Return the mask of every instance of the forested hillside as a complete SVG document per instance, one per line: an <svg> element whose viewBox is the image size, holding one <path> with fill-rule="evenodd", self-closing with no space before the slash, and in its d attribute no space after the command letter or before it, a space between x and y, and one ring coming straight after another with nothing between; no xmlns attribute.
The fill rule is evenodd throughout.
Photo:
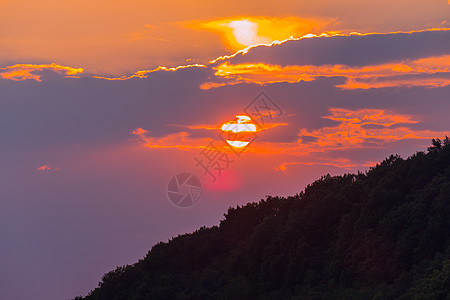
<svg viewBox="0 0 450 300"><path fill-rule="evenodd" d="M121 267L104 275L98 287L83 299L127 299L131 300L146 299L449 299L450 291L450 141L447 137L444 141L434 140L426 152L419 152L407 159L391 156L367 172L333 177L327 175L309 185L297 195L288 198L272 197L240 207L230 208L218 226L200 229L192 233L179 236L168 242L155 245L142 260L133 265Z"/></svg>

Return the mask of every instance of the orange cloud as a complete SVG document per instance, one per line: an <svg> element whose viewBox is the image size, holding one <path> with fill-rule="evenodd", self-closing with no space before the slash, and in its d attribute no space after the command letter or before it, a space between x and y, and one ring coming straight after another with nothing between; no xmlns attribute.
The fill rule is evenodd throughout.
<svg viewBox="0 0 450 300"><path fill-rule="evenodd" d="M41 74L38 73L46 70L50 70L66 76L64 77L75 77L74 75L81 73L84 71L82 68L75 68L66 66L62 66L54 63L50 64L39 64L41 65L33 64L17 64L12 66L8 66L0 69L0 74L1 78L17 81L32 79L41 82Z"/></svg>
<svg viewBox="0 0 450 300"><path fill-rule="evenodd" d="M180 132L172 134L162 137L155 137L149 136L150 132L146 130L141 128L137 128L131 133L135 136L136 140L146 147L153 148L176 148L181 150L198 149L203 148L212 140L208 138L195 139L191 138L187 132Z"/></svg>
<svg viewBox="0 0 450 300"><path fill-rule="evenodd" d="M40 166L38 169L40 171L42 171L51 170L51 166L50 168L49 166L45 164L45 165Z"/></svg>
<svg viewBox="0 0 450 300"><path fill-rule="evenodd" d="M419 120L413 116L395 113L379 109L368 109L352 110L336 108L331 108L328 115L322 118L337 121L337 125L309 131L301 127L298 132L298 140L291 143L277 143L269 141L258 141L252 144L246 151L263 154L268 153L282 153L292 155L303 155L313 152L324 152L334 150L384 147L388 143L406 139L421 139L428 140L437 136L443 136L449 133L426 130L414 130L407 126L411 124L418 124ZM214 139L211 138L193 138L185 131L180 132L161 137L152 137L149 132L141 128L137 128L132 133L138 141L147 147L154 148L176 148L180 149L203 148ZM195 125L193 126L181 126L192 129L204 129L217 131L218 127L207 125ZM265 130L276 127L288 125L285 123L274 123L265 125ZM264 135L264 130L258 134Z"/></svg>
<svg viewBox="0 0 450 300"><path fill-rule="evenodd" d="M351 110L336 108L331 108L328 115L322 118L336 121L338 124L334 126L326 127L310 131L304 128L300 128L298 132L298 141L290 143L276 143L268 141L258 141L252 145L247 151L263 154L284 154L298 157L302 157L311 153L325 153L336 150L349 150L369 148L382 148L391 143L402 140L411 139L429 140L436 137L448 135L448 132L441 131L421 130L412 129L407 125L414 124L418 124L419 120L413 116L393 113L385 110L375 109L369 109ZM331 161L337 165L334 159ZM310 156L307 161L311 161Z"/></svg>
<svg viewBox="0 0 450 300"><path fill-rule="evenodd" d="M222 124L215 125L202 124L196 125L171 125L185 128L194 129L202 129L218 131L222 129L222 125L224 123L228 123L229 121L225 122L220 123ZM265 123L263 128L257 127L256 130L258 132L272 128L274 128L280 126L286 126L289 124L285 123Z"/></svg>
<svg viewBox="0 0 450 300"><path fill-rule="evenodd" d="M313 165L332 166L339 168L349 169L353 168L368 167L372 167L374 166L378 163L376 162L369 161L362 164L358 164L353 162L349 159L342 158L338 158L336 159L331 159L328 161L322 161L308 162L304 161L300 162L286 162L279 165L275 168L275 170L284 172L285 170L286 172L289 166L304 165L311 166Z"/></svg>
<svg viewBox="0 0 450 300"><path fill-rule="evenodd" d="M310 130L303 128L298 129L298 140L291 142L276 142L264 139L264 131L257 133L261 137L250 144L244 151L256 155L269 155L276 160L290 157L290 161L274 163L278 171L286 171L289 167L297 165L315 165L332 166L345 169L368 167L375 165L374 161L357 162L346 154L347 150L370 149L381 149L393 143L404 140L420 140L427 141L433 138L448 135L448 132L416 129L412 129L411 125L421 123L417 117L380 109L362 109L354 110L338 108L331 108L328 115L322 117L334 121L336 125ZM207 148L212 141L219 151L228 153L232 151L225 143L217 138L194 138L184 131L160 137L152 137L150 132L138 127L133 133L136 141L149 148L173 148L182 150L199 149ZM219 130L217 126L205 125L195 125L191 126L181 126L191 129ZM286 123L270 124L266 129L286 125ZM338 157L335 151L340 151Z"/></svg>
<svg viewBox="0 0 450 300"><path fill-rule="evenodd" d="M56 172L61 170L61 168L59 167L53 167L49 165L45 164L37 168L38 171L43 171L41 172L50 171L54 171Z"/></svg>
<svg viewBox="0 0 450 300"><path fill-rule="evenodd" d="M136 141L149 148L176 148L181 150L198 149L204 148L211 142L215 140L209 137L195 138L191 136L188 132L183 131L171 134L161 137L152 137L151 132L141 128L137 128L131 132L134 136ZM174 125L168 124L168 126L174 126L196 130L207 130L215 132L213 136L218 136L222 127L222 123L215 125L200 124L198 125ZM280 126L286 126L288 123L265 123L264 129L258 128L256 132L260 132ZM229 152L232 151L226 144L222 144L219 148L223 151Z"/></svg>
<svg viewBox="0 0 450 300"><path fill-rule="evenodd" d="M223 81L215 82L214 78L210 81L202 83L199 87L206 90L227 85L238 84L244 82L262 84L268 84L278 82L288 82L311 81L320 76L330 77L335 76L347 77L346 83L337 87L344 89L361 89L398 86L417 86L440 87L449 85L448 78L416 78L412 79L394 78L398 75L411 75L442 74L449 71L449 55L380 65L355 68L344 65L300 65L281 66L262 63L240 64L232 65L227 60L238 55L244 55L254 48L261 46L261 44L249 46L230 55L221 56L211 61L209 65L197 64L180 65L175 67L168 67L162 66L152 69L138 71L130 75L117 77L95 76L91 77L107 80L126 80L134 78L146 78L151 73L161 71L176 71L182 69L194 67L205 68L211 68L216 71L215 75ZM68 77L76 77L77 73L82 73L84 69L62 66L54 63L41 65L29 64L20 64L0 68L0 77L16 81L30 79L41 81L41 71L46 70L52 70ZM282 40L276 40L262 45L269 47L282 44L288 41L299 40L309 38L325 38L335 36L345 36L358 35L362 36L378 34L379 33L362 33L352 32L348 34L333 32L326 32L318 35L310 33L299 37L292 37ZM297 18L262 18L252 17L248 19L264 22L292 22L294 25ZM401 31L392 33L412 33L430 31L448 31L448 28L434 28L430 29L405 32ZM145 27L153 28L151 24ZM387 77L389 80L379 80Z"/></svg>
<svg viewBox="0 0 450 300"><path fill-rule="evenodd" d="M409 87L413 87L417 86L435 88L449 86L450 84L450 78L428 78L406 79L391 79L388 81L376 81L378 80L362 81L354 78L350 78L345 82L347 83L337 86L343 89L349 89L347 90L358 89L385 88L392 87L398 87L402 86Z"/></svg>
<svg viewBox="0 0 450 300"><path fill-rule="evenodd" d="M347 123L363 125L380 125L385 127L389 127L393 125L402 124L415 124L419 122L413 119L413 117L408 115L395 114L386 112L385 110L369 109L355 110L357 111L343 109L333 108L329 110L331 115L323 118L343 123Z"/></svg>
<svg viewBox="0 0 450 300"><path fill-rule="evenodd" d="M306 65L298 66L294 65L286 66L272 65L261 63L237 64L235 65L225 62L214 68L216 71L215 76L230 79L230 84L245 82L260 84L267 84L279 82L289 82L293 83L301 81L312 81L319 77L347 77L347 83L336 86L343 89L371 88L397 86L430 86L435 87L446 86L450 84L450 80L448 76L450 72L450 55L442 55L444 56L424 58L416 60L359 67L352 67L344 65ZM411 75L432 75L435 74L442 75L443 77L434 78L420 77L406 79L398 76ZM215 87L213 84L209 83L201 87L205 89Z"/></svg>
<svg viewBox="0 0 450 300"><path fill-rule="evenodd" d="M302 128L299 133L299 144L310 150L319 151L338 149L349 149L371 147L380 147L388 143L406 139L424 139L428 140L437 136L444 136L447 132L439 132L427 130L413 130L406 125L411 124L417 124L419 121L412 116L397 114L382 110L372 109L350 110L334 108L330 110L330 116L323 117L340 123L336 126L323 128L311 131ZM302 137L310 137L316 140L312 143L303 143Z"/></svg>
<svg viewBox="0 0 450 300"><path fill-rule="evenodd" d="M228 83L224 83L208 82L204 82L206 83L202 83L199 87L203 90L208 90L208 89L220 87L228 85ZM236 84L240 83L238 82L234 83Z"/></svg>
<svg viewBox="0 0 450 300"><path fill-rule="evenodd" d="M393 113L388 111L376 109L367 109L353 110L334 108L324 118L339 122L336 126L326 127L310 131L301 128L298 133L299 137L298 142L279 145L272 143L258 143L252 146L258 148L253 152L260 153L266 153L288 155L292 157L291 161L281 163L274 169L284 172L291 166L300 165L323 165L347 169L373 166L377 163L372 161L356 162L350 157L346 157L345 151L340 153L341 157L336 157L335 150L352 150L372 148L382 148L393 142L410 139L429 140L436 137L448 135L448 132L425 130L416 130L409 128L407 124L416 124L420 121L413 116ZM317 156L318 152L322 154Z"/></svg>

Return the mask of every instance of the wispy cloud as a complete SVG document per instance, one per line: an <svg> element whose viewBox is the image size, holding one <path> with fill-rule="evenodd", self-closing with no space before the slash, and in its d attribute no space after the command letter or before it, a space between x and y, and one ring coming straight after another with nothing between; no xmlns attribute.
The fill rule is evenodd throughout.
<svg viewBox="0 0 450 300"><path fill-rule="evenodd" d="M368 161L368 162L361 164L352 162L350 159L339 158L335 159L322 160L312 161L304 161L288 162L282 163L275 168L275 170L285 172L289 167L301 165L311 166L315 165L326 166L331 166L343 169L359 168L364 167L370 167L375 166L377 162Z"/></svg>
<svg viewBox="0 0 450 300"><path fill-rule="evenodd" d="M127 76L115 77L111 77L93 76L93 78L103 79L108 80L126 80L134 78L147 78L150 73L161 71L175 71L183 69L192 68L206 68L206 66L201 64L191 64L187 65L183 65L174 67L170 67L160 66L154 69L148 70L144 70L138 71L131 75Z"/></svg>
<svg viewBox="0 0 450 300"><path fill-rule="evenodd" d="M150 39L163 42L172 42L171 40L166 38L160 37L156 37L155 34L158 34L158 27L150 24L145 24L142 29L126 34L130 41L136 41L141 40Z"/></svg>

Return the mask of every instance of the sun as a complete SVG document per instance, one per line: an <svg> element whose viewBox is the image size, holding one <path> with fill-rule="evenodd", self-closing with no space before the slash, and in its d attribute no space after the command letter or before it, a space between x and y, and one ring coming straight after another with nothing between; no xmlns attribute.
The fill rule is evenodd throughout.
<svg viewBox="0 0 450 300"><path fill-rule="evenodd" d="M250 138L253 133L257 131L255 124L250 123L251 118L245 115L236 115L237 121L231 121L226 123L222 125L222 131L228 133L228 139L226 140L229 145L233 147L240 148L247 146L250 142Z"/></svg>

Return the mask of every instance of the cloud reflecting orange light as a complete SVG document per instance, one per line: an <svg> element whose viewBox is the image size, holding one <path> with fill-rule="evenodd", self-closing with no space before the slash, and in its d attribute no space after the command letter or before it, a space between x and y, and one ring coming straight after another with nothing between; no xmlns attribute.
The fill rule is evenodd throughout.
<svg viewBox="0 0 450 300"><path fill-rule="evenodd" d="M362 109L354 110L338 108L332 108L324 118L337 122L335 126L329 126L313 130L309 130L299 127L297 140L289 143L280 143L264 139L264 131L259 132L261 138L249 145L245 151L260 155L271 155L283 157L287 155L293 159L288 162L277 164L277 170L285 171L288 166L304 164L305 165L327 165L342 168L365 167L374 165L374 162L356 162L348 157L337 157L328 154L334 151L343 151L360 149L381 148L398 141L411 139L420 140L427 140L448 134L447 132L412 129L411 124L417 124L421 121L415 116L396 113L379 109ZM145 147L156 148L175 148L184 150L205 148L213 139L209 138L193 138L186 132L180 132L161 137L152 137L151 133L139 127L133 133ZM205 126L191 126L188 128L218 130L213 126ZM323 158L313 158L311 154L323 153ZM273 124L270 128L286 125L285 123ZM223 151L231 151L224 145L218 150Z"/></svg>
<svg viewBox="0 0 450 300"><path fill-rule="evenodd" d="M142 128L136 128L132 133L134 136L136 141L140 143L144 146L150 148L174 148L182 150L197 149L201 149L212 140L208 138L192 138L188 133L184 131L167 135L162 137L152 137L149 131Z"/></svg>
<svg viewBox="0 0 450 300"><path fill-rule="evenodd" d="M449 133L445 132L426 130L415 130L408 127L408 124L415 124L419 123L418 119L413 116L398 114L383 110L371 109L352 110L335 108L330 110L330 115L323 117L338 122L336 126L326 127L310 131L302 128L299 132L299 139L296 144L292 143L283 145L285 153L297 158L280 164L274 169L284 172L291 166L302 165L324 165L347 169L373 166L377 163L372 161L358 162L354 161L351 157L345 154L345 151L350 150L385 147L395 142L412 139L427 140L437 137L442 137ZM270 153L277 153L271 149L274 145L266 144L261 146L265 149L263 151ZM321 153L324 155L319 158L310 156L314 153ZM341 157L336 157L336 154L328 155L335 151L339 151Z"/></svg>
<svg viewBox="0 0 450 300"><path fill-rule="evenodd" d="M272 65L261 63L238 64L234 65L226 62L214 67L216 76L228 79L231 84L243 82L261 84L267 84L279 82L288 82L292 83L302 81L312 81L319 77L335 77L339 76L347 78L347 83L336 86L343 89L372 88L394 86L433 86L437 87L450 85L450 55L442 55L444 56L424 58L416 60L359 67L354 67L343 65L303 65L299 66L295 65L286 66ZM436 74L444 76L439 78L429 78L425 77L415 78L402 78L398 76L411 75L429 75ZM205 89L215 87L212 83L201 87ZM381 78L384 82L378 82Z"/></svg>
<svg viewBox="0 0 450 300"><path fill-rule="evenodd" d="M397 141L403 139L430 139L435 136L440 136L444 134L443 132L436 132L425 130L413 130L406 125L411 124L415 124L419 122L412 116L391 113L384 110L371 109L351 110L335 108L330 109L330 115L323 118L339 122L338 126L326 127L317 130L309 131L305 129L301 129L299 135L300 136L299 143L303 144L302 137L312 137L316 141L310 144L306 144L307 148L314 148L321 151L333 149L344 149L355 148L376 147L385 146L386 143Z"/></svg>
<svg viewBox="0 0 450 300"><path fill-rule="evenodd" d="M288 166L305 164L304 165L316 164L321 165L328 165L346 169L358 167L366 167L374 165L374 162L368 161L362 163L354 161L346 152L361 149L369 149L382 148L399 141L412 139L425 141L440 136L445 136L448 132L443 132L427 130L416 130L409 127L410 124L416 124L420 122L416 117L389 112L384 110L368 109L352 110L335 108L330 110L330 115L323 117L339 123L334 126L325 127L315 130L300 129L298 134L299 138L296 143L284 144L277 147L282 148L283 152L278 151L281 149L275 149L276 145L266 143L261 145L262 152L269 153L281 153L288 154L294 157L291 161L280 164L276 169L280 171L285 171ZM317 154L322 153L321 158L311 157L311 154ZM336 156L335 151L339 151L341 157Z"/></svg>
<svg viewBox="0 0 450 300"><path fill-rule="evenodd" d="M137 128L131 132L134 138L134 140L149 148L176 148L181 150L198 149L205 148L215 138L206 137L194 138L187 132L183 130L179 132L160 137L155 137L151 135L151 132L142 128ZM207 130L213 132L212 136L218 136L223 126L219 123L216 125L209 125L205 124L193 125L181 125L169 124L167 125L194 130ZM286 126L288 123L266 123L263 130L259 128L255 128L255 132L259 132L280 126ZM219 150L228 152L232 151L224 143Z"/></svg>
<svg viewBox="0 0 450 300"><path fill-rule="evenodd" d="M299 128L297 141L286 143L280 143L264 139L264 131L258 133L262 137L248 146L246 151L257 155L263 155L269 158L275 169L284 173L291 167L299 165L312 165L331 166L343 169L362 168L374 166L376 162L370 161L357 162L344 151L363 149L369 149L382 148L399 141L412 139L425 141L435 137L444 136L449 133L437 131L411 129L410 125L421 122L416 116L401 114L379 109L363 109L355 110L336 108L332 108L324 118L338 122L333 126L329 126L313 130L308 130L304 128ZM186 132L180 132L157 138L151 136L149 131L139 128L133 132L144 147L155 148L174 148L182 150L199 149L203 148L215 139L207 138L193 138ZM217 130L216 126L188 126L192 129L202 129ZM218 150L230 152L230 149L223 144ZM290 156L289 162L277 162L277 158L283 160ZM280 123L271 127L286 125ZM337 157L334 151L340 151Z"/></svg>
<svg viewBox="0 0 450 300"><path fill-rule="evenodd" d="M183 65L175 67L170 67L160 66L154 69L148 70L144 70L138 71L131 75L130 76L112 77L93 76L94 78L108 80L126 80L134 78L147 78L150 73L161 71L176 71L182 69L197 67L200 68L206 68L207 66L200 64L190 64L188 65Z"/></svg>
<svg viewBox="0 0 450 300"><path fill-rule="evenodd" d="M335 159L327 159L331 161L327 162L326 158L324 159L311 162L304 161L300 162L289 162L283 163L274 168L275 170L284 172L287 171L288 167L300 165L304 165L311 166L316 165L327 166L331 166L339 168L347 169L365 167L373 167L378 163L376 162L369 161L362 164L358 163L353 163L350 159L338 158Z"/></svg>
<svg viewBox="0 0 450 300"><path fill-rule="evenodd" d="M449 76L450 68L450 55L418 59L413 61L401 61L394 63L356 67L352 67L344 65L291 65L285 66L273 65L262 62L258 63L240 64L233 65L228 60L239 54L243 54L260 45L251 45L230 55L222 56L211 61L209 65L197 64L182 65L174 67L161 66L153 69L138 71L131 75L118 77L90 76L95 78L107 80L126 80L134 78L146 78L151 73L161 71L174 71L193 67L214 69L216 78L212 77L209 81L199 84L201 89L208 89L245 82L249 83L264 84L283 82L311 81L321 76L328 77L343 77L347 79L345 83L337 86L342 89L361 89L403 86L443 87L450 84ZM76 74L84 72L82 68L75 68L52 64L41 65L27 64L19 64L0 68L0 77L17 81L31 79L38 81L42 80L40 72L50 70L63 74L67 77L76 77ZM291 37L281 41L275 40L265 46L270 47L281 44L287 41L298 40L306 38L326 38L331 36L370 35L375 33L354 33L346 34L329 32L318 35L312 34L307 34L301 37ZM246 19L269 23L274 22L290 22L295 25L301 19L293 18L278 19L274 18L255 18ZM397 32L391 33L411 33L429 31L447 31L449 28L431 28L433 29L405 32ZM232 22L237 19L227 19L222 22ZM408 74L409 78L400 77ZM425 75L439 75L430 77ZM214 79L220 79L217 83Z"/></svg>
<svg viewBox="0 0 450 300"><path fill-rule="evenodd" d="M374 161L358 162L354 161L346 152L361 149L369 149L382 148L399 141L412 139L428 141L433 138L445 136L449 132L425 130L416 130L409 127L413 124L417 124L421 121L415 116L400 114L378 109L365 109L353 110L337 108L329 109L329 115L322 117L337 122L335 126L324 127L315 130L299 129L297 142L288 143L275 143L268 141L263 142L259 141L252 145L252 152L264 155L280 155L283 159L287 154L292 160L280 164L275 168L280 171L286 171L287 167L297 165L325 165L348 169L359 167L367 167L375 165ZM336 157L335 151L339 151L341 157ZM320 153L320 157L314 157Z"/></svg>
<svg viewBox="0 0 450 300"><path fill-rule="evenodd" d="M54 63L50 64L18 64L1 68L0 69L0 75L2 78L17 81L32 79L40 82L42 74L39 73L46 70L50 70L61 74L66 76L64 77L75 77L74 75L81 73L84 71L82 68L75 68L66 66L62 66Z"/></svg>

